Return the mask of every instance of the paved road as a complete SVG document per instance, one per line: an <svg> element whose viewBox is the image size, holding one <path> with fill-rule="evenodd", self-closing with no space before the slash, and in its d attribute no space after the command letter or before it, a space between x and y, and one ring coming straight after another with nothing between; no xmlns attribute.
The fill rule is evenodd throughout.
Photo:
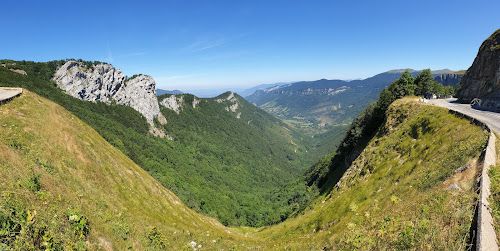
<svg viewBox="0 0 500 251"><path fill-rule="evenodd" d="M18 94L18 91L13 91L1 90L0 88L0 100L4 100L12 97Z"/></svg>
<svg viewBox="0 0 500 251"><path fill-rule="evenodd" d="M461 104L456 102L456 99L434 99L432 100L425 100L426 103L432 104L443 107L460 112L481 121L485 123L496 133L500 133L500 113L496 112L489 111L485 111L471 108L470 104Z"/></svg>
<svg viewBox="0 0 500 251"><path fill-rule="evenodd" d="M21 92L22 92L20 88L0 88L0 101L2 101L13 97L17 95Z"/></svg>

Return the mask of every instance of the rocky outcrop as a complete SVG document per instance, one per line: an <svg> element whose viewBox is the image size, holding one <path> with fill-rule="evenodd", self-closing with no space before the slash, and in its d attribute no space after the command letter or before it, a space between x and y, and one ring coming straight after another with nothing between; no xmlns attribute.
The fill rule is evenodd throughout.
<svg viewBox="0 0 500 251"><path fill-rule="evenodd" d="M229 93L227 97L225 98L220 98L216 99L217 104L218 103L222 103L226 101L228 101L229 105L226 107L225 108L226 111L230 111L234 113L236 112L239 106L239 102L237 97L235 96L233 92L227 92ZM238 113L236 117L237 118L239 119L241 117L241 113Z"/></svg>
<svg viewBox="0 0 500 251"><path fill-rule="evenodd" d="M500 108L500 30L499 29L483 42L473 63L462 78L461 83L461 90L458 97L461 102L469 102L475 98L481 98L483 107L484 106L495 108Z"/></svg>
<svg viewBox="0 0 500 251"><path fill-rule="evenodd" d="M7 63L3 64L0 64L0 66L8 68L10 71L23 75L27 75L27 74L24 70L20 69L13 68L11 67L16 67L16 63Z"/></svg>
<svg viewBox="0 0 500 251"><path fill-rule="evenodd" d="M150 124L152 124L154 118L157 118L161 124L166 124L166 120L160 112L155 90L155 83L154 79L150 76L143 75L139 75L139 76L125 81L123 87L116 94L113 98L119 104L129 106L143 114Z"/></svg>
<svg viewBox="0 0 500 251"><path fill-rule="evenodd" d="M164 136L163 131L155 127L153 122L155 118L162 124L168 123L165 118L160 112L155 89L155 82L153 78L145 75L139 75L129 79L126 78L121 70L115 68L111 65L102 63L89 67L84 62L68 61L57 70L53 78L59 87L64 90L67 94L85 101L110 103L114 103L129 106L142 114L151 126L151 132L155 135L160 136Z"/></svg>
<svg viewBox="0 0 500 251"><path fill-rule="evenodd" d="M451 86L455 85L460 82L460 80L463 76L463 74L459 74L452 73L448 74L442 74L435 77L434 80L440 83L444 86L453 85Z"/></svg>
<svg viewBox="0 0 500 251"><path fill-rule="evenodd" d="M172 95L164 99L160 102L161 105L168 109L172 110L178 114L179 114L182 109L182 106L184 102L183 97L181 94L180 97L177 97L176 95ZM194 103L193 106L194 107L195 107Z"/></svg>

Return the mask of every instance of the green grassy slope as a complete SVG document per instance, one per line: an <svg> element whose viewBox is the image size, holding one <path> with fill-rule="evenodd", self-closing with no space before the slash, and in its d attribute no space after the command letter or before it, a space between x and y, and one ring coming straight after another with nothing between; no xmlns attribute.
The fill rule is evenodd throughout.
<svg viewBox="0 0 500 251"><path fill-rule="evenodd" d="M496 161L497 165L495 166L490 166L489 172L490 182L491 182L490 187L490 195L489 199L491 211L494 222L494 226L497 231L497 241L500 237L500 231L498 231L500 228L500 165L497 163L500 163L500 141L497 134L496 137L496 157L497 157Z"/></svg>
<svg viewBox="0 0 500 251"><path fill-rule="evenodd" d="M0 249L5 249L6 245L18 250L49 248L77 248L117 250L132 248L138 250L171 248L179 251L192 241L207 249L230 249L233 245L252 244L249 240L233 230L224 227L214 219L199 215L182 204L176 196L165 188L131 160L101 137L98 133L72 114L60 106L44 98L25 90L22 96L0 107Z"/></svg>
<svg viewBox="0 0 500 251"><path fill-rule="evenodd" d="M387 121L342 177L340 182L324 199L296 218L290 219L279 225L256 230L253 234L265 240L269 249L278 246L296 250L319 249L416 249L464 249L469 238L468 233L474 211L474 183L476 172L476 161L485 145L488 134L464 119L460 119L448 113L446 109L429 106L406 99L397 101L389 107ZM462 173L453 174L454 170L468 163L472 163L473 167ZM444 190L453 184L457 184L463 191Z"/></svg>

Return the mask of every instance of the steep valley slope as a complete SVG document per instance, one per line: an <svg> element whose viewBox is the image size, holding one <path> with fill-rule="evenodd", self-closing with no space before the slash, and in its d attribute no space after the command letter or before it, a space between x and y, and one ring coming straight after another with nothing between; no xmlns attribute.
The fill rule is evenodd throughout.
<svg viewBox="0 0 500 251"><path fill-rule="evenodd" d="M213 219L200 215L183 205L179 198L164 187L120 151L107 142L95 131L75 116L58 105L25 89L22 96L5 105L0 106L0 249L12 247L17 250L46 249L55 249L124 250L128 248L139 250L166 248L180 250L186 247L192 240L205 249L225 249L237 244L244 243L246 239L240 234L234 232Z"/></svg>
<svg viewBox="0 0 500 251"><path fill-rule="evenodd" d="M463 119L454 116L445 109L422 104L410 98L395 101L388 109L386 121L346 171L341 174L339 180L328 194L298 217L290 219L279 225L257 229L253 233L268 242L267 247L271 249L277 246L299 250L322 249L404 250L449 249L453 250L466 249L471 237L469 230L471 226L475 208L475 191L477 163L487 140L487 132ZM456 171L461 167L471 165L466 171Z"/></svg>
<svg viewBox="0 0 500 251"><path fill-rule="evenodd" d="M430 106L408 99L398 100L388 109L386 122L342 177L333 190L294 218L273 226L258 228L227 228L215 220L198 214L184 206L179 199L86 124L60 106L26 90L22 96L5 105L0 106L0 178L0 218L2 225L0 245L16 249L65 247L95 249L188 249L211 250L230 249L297 250L342 248L347 249L463 249L466 244L474 208L475 165L484 146L487 134L482 129L452 115L444 109ZM453 171L469 163L473 166L463 172Z"/></svg>

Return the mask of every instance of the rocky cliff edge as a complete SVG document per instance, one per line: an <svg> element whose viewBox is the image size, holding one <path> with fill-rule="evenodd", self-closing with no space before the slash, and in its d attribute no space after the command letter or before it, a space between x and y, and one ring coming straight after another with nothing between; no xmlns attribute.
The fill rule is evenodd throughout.
<svg viewBox="0 0 500 251"><path fill-rule="evenodd" d="M99 101L104 102L109 104L114 103L129 106L141 113L146 119L151 126L150 131L154 135L163 137L165 135L163 131L155 127L154 122L155 117L161 125L167 123L165 117L161 114L156 95L154 79L150 76L140 75L127 79L121 70L115 68L109 64L101 63L90 67L83 62L71 61L67 62L58 69L54 75L53 80L55 80L58 86L71 96L87 101L95 102Z"/></svg>

